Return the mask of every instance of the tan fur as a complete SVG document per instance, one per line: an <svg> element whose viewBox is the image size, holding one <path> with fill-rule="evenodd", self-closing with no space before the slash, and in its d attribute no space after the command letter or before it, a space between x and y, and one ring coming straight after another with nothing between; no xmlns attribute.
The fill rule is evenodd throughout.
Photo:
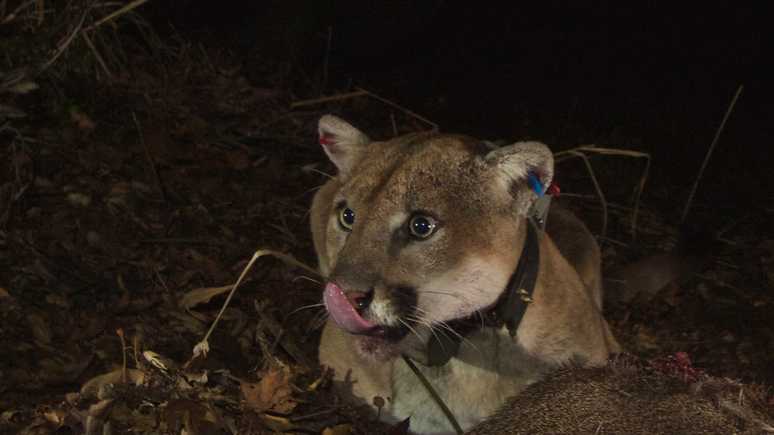
<svg viewBox="0 0 774 435"><path fill-rule="evenodd" d="M423 340L429 333L426 325L434 324L437 333L444 333L440 324L491 307L501 295L518 262L535 193L526 186L527 172L538 173L542 184L549 185L553 172L553 159L543 143L519 143L493 151L476 139L460 135L414 134L384 142L366 143L364 135L337 118L326 116L320 122L321 135L331 140L325 149L339 168L340 175L326 184L315 196L312 211L312 231L322 273L348 296L359 291L373 296L370 304L359 312L365 321L390 328L409 323ZM561 205L554 204L549 215L547 232L539 232L540 266L533 299L513 339L505 329L482 328L466 335L456 356L441 367L419 367L465 429L471 427L496 410L509 397L569 361L587 365L603 365L609 353L619 349L600 313L601 300L600 255L595 241L583 224ZM370 404L376 395L388 400L380 415L392 423L411 417L411 430L417 433L451 433L451 426L399 356L418 338L410 333L400 342L388 342L377 338L347 333L331 320L324 329L320 347L320 363L335 369L335 383L345 398ZM435 233L426 240L416 240L407 233L407 220L418 213L430 213L440 221ZM339 211L343 203L356 214L351 232L344 231L339 223ZM413 303L407 315L405 301Z"/></svg>

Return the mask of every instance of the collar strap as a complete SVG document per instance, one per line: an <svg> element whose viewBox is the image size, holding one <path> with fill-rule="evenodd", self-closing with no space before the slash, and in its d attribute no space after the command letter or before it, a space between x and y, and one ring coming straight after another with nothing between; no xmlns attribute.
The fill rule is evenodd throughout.
<svg viewBox="0 0 774 435"><path fill-rule="evenodd" d="M515 271L502 294L493 307L483 313L477 312L464 318L446 322L447 327L440 329L432 335L427 345L428 366L442 366L457 354L460 343L465 334L477 328L486 327L500 328L506 326L511 337L515 337L519 325L533 296L539 268L539 247L537 232L545 229L546 221L551 198L558 195L559 189L552 183L547 190L548 195L541 195L543 189L539 190L533 187L539 184L531 181L532 187L540 195L534 206L532 215L528 220L525 239L520 258Z"/></svg>
<svg viewBox="0 0 774 435"><path fill-rule="evenodd" d="M506 326L511 337L514 337L528 306L533 300L533 295L538 273L540 252L537 236L538 224L534 219L530 219L527 225L526 236L520 259L515 272L512 276L505 291L491 312L499 319L499 323Z"/></svg>
<svg viewBox="0 0 774 435"><path fill-rule="evenodd" d="M442 366L457 354L461 340L468 332L481 327L489 327L500 328L505 325L513 338L532 298L539 268L539 245L537 237L538 225L534 218L528 220L525 240L521 255L515 272L511 277L505 290L493 307L483 313L477 312L464 318L447 322L447 328L440 329L432 335L427 346L428 366Z"/></svg>

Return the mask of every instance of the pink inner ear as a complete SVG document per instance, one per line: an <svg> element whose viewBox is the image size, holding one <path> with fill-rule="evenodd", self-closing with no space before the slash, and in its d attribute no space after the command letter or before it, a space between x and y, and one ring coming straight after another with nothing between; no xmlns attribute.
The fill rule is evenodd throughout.
<svg viewBox="0 0 774 435"><path fill-rule="evenodd" d="M326 146L333 147L336 145L335 136L328 133L324 133L323 135L319 137L319 143L322 145Z"/></svg>

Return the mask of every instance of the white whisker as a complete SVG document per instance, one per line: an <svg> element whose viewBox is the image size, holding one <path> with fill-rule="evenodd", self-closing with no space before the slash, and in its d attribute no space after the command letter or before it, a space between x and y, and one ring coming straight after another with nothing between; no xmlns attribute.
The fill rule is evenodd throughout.
<svg viewBox="0 0 774 435"><path fill-rule="evenodd" d="M323 310L315 315L312 319L308 328L308 331L317 330L324 326L324 325L330 317L327 310Z"/></svg>
<svg viewBox="0 0 774 435"><path fill-rule="evenodd" d="M430 318L430 320L434 322L432 325L428 324L427 320L418 318L415 320L419 321L434 330L436 326L437 326L450 332L459 337L462 342L464 342L470 346L475 350L480 353L480 351L471 341L460 334L456 331L444 321L440 320L431 313L425 310L419 309L421 308L416 308L416 310ZM482 321L481 327L484 328L483 321L483 316Z"/></svg>
<svg viewBox="0 0 774 435"><path fill-rule="evenodd" d="M410 332L414 334L420 341L421 343L422 339L418 332L407 322L402 319L399 319L399 322L408 328Z"/></svg>
<svg viewBox="0 0 774 435"><path fill-rule="evenodd" d="M308 171L316 173L324 176L329 178L330 179L335 179L335 176L329 174L323 171L313 168L307 168Z"/></svg>
<svg viewBox="0 0 774 435"><path fill-rule="evenodd" d="M292 311L288 314L288 316L292 315L303 310L309 309L311 308L322 307L325 305L322 303L315 303L317 304L312 304L300 307Z"/></svg>
<svg viewBox="0 0 774 435"><path fill-rule="evenodd" d="M314 278L303 275L301 275L292 279L291 282L295 282L298 280L304 279L314 283L317 284L322 284L322 281L318 280Z"/></svg>

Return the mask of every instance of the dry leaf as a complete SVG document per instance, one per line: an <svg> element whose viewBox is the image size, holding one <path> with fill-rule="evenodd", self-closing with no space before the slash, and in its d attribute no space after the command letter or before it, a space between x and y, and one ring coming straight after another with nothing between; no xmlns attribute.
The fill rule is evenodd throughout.
<svg viewBox="0 0 774 435"><path fill-rule="evenodd" d="M0 103L0 118L23 118L27 116L25 112L20 109L16 107Z"/></svg>
<svg viewBox="0 0 774 435"><path fill-rule="evenodd" d="M212 297L213 297L226 292L232 289L235 285L226 285L228 286L216 287L197 288L185 293L185 295L180 299L179 306L182 310L187 310L197 305L204 303L208 303Z"/></svg>
<svg viewBox="0 0 774 435"><path fill-rule="evenodd" d="M122 381L124 374L126 382L140 386L145 380L145 375L137 369L128 369L124 371L120 369L112 372L101 375L91 379L83 385L80 391L80 395L91 397L96 396L98 391L103 385L116 383Z"/></svg>
<svg viewBox="0 0 774 435"><path fill-rule="evenodd" d="M163 420L171 433L183 433L204 435L209 434L220 434L224 432L217 416L206 402L201 403L185 398L171 399L167 404L166 409L163 415Z"/></svg>
<svg viewBox="0 0 774 435"><path fill-rule="evenodd" d="M326 428L322 433L322 435L349 435L351 430L351 426L347 424L341 424L330 428Z"/></svg>
<svg viewBox="0 0 774 435"><path fill-rule="evenodd" d="M39 88L39 85L31 81L27 80L22 80L15 84L7 87L6 89L9 93L16 94L26 94L30 92Z"/></svg>
<svg viewBox="0 0 774 435"><path fill-rule="evenodd" d="M43 413L44 418L58 426L62 423L66 415L64 411L60 409L56 409L58 410L54 410L47 412Z"/></svg>
<svg viewBox="0 0 774 435"><path fill-rule="evenodd" d="M44 319L40 316L34 313L27 315L26 319L28 324L28 325L32 331L33 337L38 341L45 344L52 344L52 332L50 328Z"/></svg>
<svg viewBox="0 0 774 435"><path fill-rule="evenodd" d="M69 193L67 196L68 199L72 204L84 206L85 207L90 205L92 198L90 195L77 193Z"/></svg>
<svg viewBox="0 0 774 435"><path fill-rule="evenodd" d="M78 129L83 132L87 133L93 131L96 127L95 123L85 114L77 112L70 112L71 118L76 124Z"/></svg>
<svg viewBox="0 0 774 435"><path fill-rule="evenodd" d="M70 309L70 303L68 299L64 295L57 293L51 293L45 296L45 301L48 303L55 306L66 309ZM0 298L2 298L2 289L0 289Z"/></svg>
<svg viewBox="0 0 774 435"><path fill-rule="evenodd" d="M143 351L142 354L145 359L155 367L165 372L175 369L177 365L174 361L155 352L147 350L149 351Z"/></svg>
<svg viewBox="0 0 774 435"><path fill-rule="evenodd" d="M243 383L242 387L247 403L254 411L258 412L271 411L282 414L286 414L293 410L296 405L296 401L291 396L292 390L289 384L292 378L288 368L268 372L261 380L258 384L250 383Z"/></svg>
<svg viewBox="0 0 774 435"><path fill-rule="evenodd" d="M261 417L265 424L273 431L280 433L292 430L296 426L287 419L283 417L269 415L267 414L262 414Z"/></svg>
<svg viewBox="0 0 774 435"><path fill-rule="evenodd" d="M241 150L229 150L224 153L226 160L231 168L235 170L241 170L246 169L250 167L250 160L248 154Z"/></svg>

